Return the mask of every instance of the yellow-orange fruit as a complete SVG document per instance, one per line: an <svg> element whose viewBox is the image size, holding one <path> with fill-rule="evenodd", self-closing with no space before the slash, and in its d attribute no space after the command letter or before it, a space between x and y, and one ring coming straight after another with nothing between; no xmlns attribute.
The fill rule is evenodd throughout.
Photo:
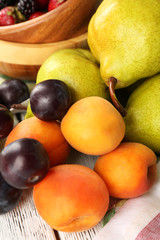
<svg viewBox="0 0 160 240"><path fill-rule="evenodd" d="M111 196L118 198L130 198L139 196L143 194L149 190L155 182L157 173L156 156L154 152L146 146L142 144L138 143L131 142L121 143L116 149L109 153L99 157L96 162L94 169L102 178L105 182Z"/></svg>
<svg viewBox="0 0 160 240"><path fill-rule="evenodd" d="M108 208L109 196L107 188L105 184L98 174L91 169L87 167L81 165L71 164L64 164L66 165L61 165L51 168L45 178L41 182L34 186L33 195L35 206L41 217L54 229L61 231L68 232L72 232L83 231L91 228L95 226L102 218L105 214Z"/></svg>
<svg viewBox="0 0 160 240"><path fill-rule="evenodd" d="M10 133L7 139L5 146L6 146L10 143L20 138L32 138L37 140L43 145L47 152L50 160L50 165L51 167L56 165L65 163L68 157L70 149L70 146L63 136L61 131L60 124L56 121L48 122L39 120L39 119L35 117L32 117L27 119L20 122Z"/></svg>
<svg viewBox="0 0 160 240"><path fill-rule="evenodd" d="M119 112L115 108L111 103L103 98L94 96L93 97L89 97L81 99L71 106L67 113L62 120L61 125L61 129L64 136L71 146L77 150L83 153L93 155L101 155L111 151L117 147L123 139L125 132L125 124L123 119Z"/></svg>

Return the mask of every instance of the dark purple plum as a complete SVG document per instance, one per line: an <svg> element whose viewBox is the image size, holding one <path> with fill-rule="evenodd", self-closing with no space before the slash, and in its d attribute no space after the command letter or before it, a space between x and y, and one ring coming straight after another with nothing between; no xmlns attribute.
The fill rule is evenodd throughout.
<svg viewBox="0 0 160 240"><path fill-rule="evenodd" d="M0 214L4 214L12 210L18 205L22 194L22 190L18 189L15 188L7 183L4 179L0 173Z"/></svg>
<svg viewBox="0 0 160 240"><path fill-rule="evenodd" d="M24 189L33 187L33 186L44 178L47 173L49 169L50 163L48 155L45 149L42 144L38 141L34 139L28 138L21 138L9 144L4 148L0 154L0 165L1 173L6 182L12 186L19 189Z"/></svg>
<svg viewBox="0 0 160 240"><path fill-rule="evenodd" d="M39 83L34 87L30 95L30 101L31 109L34 115L41 120L46 121L59 120L60 122L68 110L71 104L71 95L68 86L62 81L54 79L50 79Z"/></svg>
<svg viewBox="0 0 160 240"><path fill-rule="evenodd" d="M1 104L0 105L0 139L3 139L7 137L13 128L13 116L9 109L5 106Z"/></svg>
<svg viewBox="0 0 160 240"><path fill-rule="evenodd" d="M24 101L29 98L29 94L30 95L28 87L24 81L17 79L8 79L6 80L0 84L0 103L8 107L9 108L14 104L18 104Z"/></svg>

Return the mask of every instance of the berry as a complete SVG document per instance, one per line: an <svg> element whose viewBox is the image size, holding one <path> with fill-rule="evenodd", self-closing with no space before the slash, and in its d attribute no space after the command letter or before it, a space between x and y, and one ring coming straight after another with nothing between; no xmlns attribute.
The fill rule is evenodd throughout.
<svg viewBox="0 0 160 240"><path fill-rule="evenodd" d="M1 104L0 105L0 139L3 139L7 137L11 131L13 127L13 116L12 114L7 107Z"/></svg>
<svg viewBox="0 0 160 240"><path fill-rule="evenodd" d="M22 102L29 98L30 93L29 92L28 86L22 80L14 79L8 79L6 80L0 84L0 103L3 104L9 108L14 104L17 104Z"/></svg>
<svg viewBox="0 0 160 240"><path fill-rule="evenodd" d="M37 6L37 1L35 0L20 0L17 5L18 10L28 19L32 13L36 12Z"/></svg>
<svg viewBox="0 0 160 240"><path fill-rule="evenodd" d="M38 118L44 121L61 120L68 110L71 104L71 96L68 88L66 84L63 82L59 80L49 79L51 80L46 80L37 84L33 89L30 95L30 103L31 109L34 115Z"/></svg>
<svg viewBox="0 0 160 240"><path fill-rule="evenodd" d="M37 0L37 2L38 8L42 10L47 8L49 1L50 0Z"/></svg>
<svg viewBox="0 0 160 240"><path fill-rule="evenodd" d="M4 8L8 6L13 6L16 2L16 0L0 0L0 9Z"/></svg>
<svg viewBox="0 0 160 240"><path fill-rule="evenodd" d="M39 12L36 12L30 15L29 20L31 20L40 16L44 14L44 12L37 11Z"/></svg>
<svg viewBox="0 0 160 240"><path fill-rule="evenodd" d="M6 182L12 186L19 189L24 189L32 187L37 183L43 179L47 173L49 169L50 164L48 155L45 149L42 144L38 141L34 139L28 138L21 138L9 144L4 148L0 154L0 165L1 173Z"/></svg>
<svg viewBox="0 0 160 240"><path fill-rule="evenodd" d="M50 0L48 6L48 11L50 11L54 9L63 4L66 0Z"/></svg>
<svg viewBox="0 0 160 240"><path fill-rule="evenodd" d="M6 26L15 24L17 21L17 19L15 11L15 7L11 6L7 7L6 7L0 10L0 26Z"/></svg>
<svg viewBox="0 0 160 240"><path fill-rule="evenodd" d="M3 178L1 174L0 175L0 214L4 214L14 209L18 204L20 200L22 194L22 190L18 189L15 188L9 185Z"/></svg>

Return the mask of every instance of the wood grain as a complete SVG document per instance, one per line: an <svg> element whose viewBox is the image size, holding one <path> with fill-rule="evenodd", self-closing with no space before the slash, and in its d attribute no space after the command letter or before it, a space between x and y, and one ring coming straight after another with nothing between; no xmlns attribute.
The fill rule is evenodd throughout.
<svg viewBox="0 0 160 240"><path fill-rule="evenodd" d="M53 230L45 222L39 215L34 205L32 194L32 189L28 189L30 190L24 190L19 205L13 210L3 215L0 215L0 222L1 228L0 235L0 239L11 240L57 240L57 239Z"/></svg>
<svg viewBox="0 0 160 240"><path fill-rule="evenodd" d="M85 33L77 37L65 41L55 42L57 43L35 44L24 44L9 42L1 40L0 41L0 73L12 77L24 80L28 80L35 81L37 73L42 63L54 52L61 49L70 48L88 48L87 39L87 33Z"/></svg>
<svg viewBox="0 0 160 240"><path fill-rule="evenodd" d="M21 43L48 43L60 41L72 38L81 34L87 32L88 24L91 17L96 9L98 0L68 0L57 8L37 18L20 23L9 26L4 26L0 27L0 39L2 40Z"/></svg>

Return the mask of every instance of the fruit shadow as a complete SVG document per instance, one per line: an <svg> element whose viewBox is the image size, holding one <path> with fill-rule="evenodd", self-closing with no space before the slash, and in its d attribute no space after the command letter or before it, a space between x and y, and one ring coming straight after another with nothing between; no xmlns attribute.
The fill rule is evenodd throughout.
<svg viewBox="0 0 160 240"><path fill-rule="evenodd" d="M96 161L98 157L99 156L87 155L82 153L72 148L71 149L71 150L68 158L66 163L69 164L78 164L89 167L89 168L93 169Z"/></svg>

